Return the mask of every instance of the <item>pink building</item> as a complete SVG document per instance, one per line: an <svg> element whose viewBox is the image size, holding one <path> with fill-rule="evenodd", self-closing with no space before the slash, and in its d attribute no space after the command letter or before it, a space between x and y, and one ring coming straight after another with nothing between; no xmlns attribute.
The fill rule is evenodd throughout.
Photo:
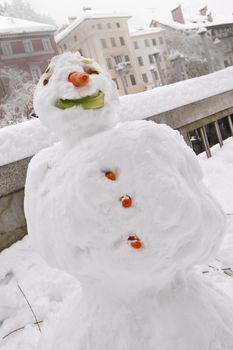
<svg viewBox="0 0 233 350"><path fill-rule="evenodd" d="M0 16L0 98L4 96L7 92L7 82L1 79L1 70L4 66L17 68L25 71L29 73L28 77L36 82L37 82L40 76L45 70L51 58L58 53L56 44L54 40L54 33L56 29L54 26L10 17Z"/></svg>

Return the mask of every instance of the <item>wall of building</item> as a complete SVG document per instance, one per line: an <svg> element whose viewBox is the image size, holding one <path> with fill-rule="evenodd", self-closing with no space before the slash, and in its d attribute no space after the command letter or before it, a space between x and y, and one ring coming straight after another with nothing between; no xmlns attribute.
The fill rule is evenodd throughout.
<svg viewBox="0 0 233 350"><path fill-rule="evenodd" d="M161 81L160 72L154 56L155 52L159 52L158 58L164 79L166 82L166 62L168 55L168 53L163 29L159 31L152 33L140 33L131 35L131 41L134 48L134 52L136 57L139 71L144 84L147 90L161 85L162 85L163 81Z"/></svg>
<svg viewBox="0 0 233 350"><path fill-rule="evenodd" d="M231 66L233 65L233 23L231 24L227 24L208 26L207 28L210 32L213 38L213 40L218 39L219 41L218 45L219 45L223 53L224 66L226 67Z"/></svg>
<svg viewBox="0 0 233 350"><path fill-rule="evenodd" d="M0 37L0 65L2 66L13 67L23 71L28 72L28 77L36 82L40 76L45 70L52 57L58 53L57 46L54 39L53 33L42 33L30 34L24 34L26 35L17 34L5 36ZM25 47L25 42L29 43L31 47L29 53ZM44 46L43 40L49 41L50 43L49 47ZM9 45L9 51L4 50L5 44Z"/></svg>

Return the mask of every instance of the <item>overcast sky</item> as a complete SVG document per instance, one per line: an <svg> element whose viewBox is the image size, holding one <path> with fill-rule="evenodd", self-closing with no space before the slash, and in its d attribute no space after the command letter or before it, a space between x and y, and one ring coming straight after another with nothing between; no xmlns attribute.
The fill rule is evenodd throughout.
<svg viewBox="0 0 233 350"><path fill-rule="evenodd" d="M144 26L149 25L150 20L154 17L169 16L171 9L175 8L177 5L181 4L184 10L188 14L197 14L199 9L207 5L209 10L212 11L213 16L217 14L228 16L232 16L233 10L233 0L175 0L145 0L141 1L133 0L112 0L55 0L51 1L47 0L28 0L34 8L39 12L47 14L54 18L58 24L67 23L67 16L79 16L83 13L82 10L83 7L92 7L93 10L97 11L110 12L115 11L130 14L134 17L130 22L130 26ZM1 4L4 0L0 0Z"/></svg>

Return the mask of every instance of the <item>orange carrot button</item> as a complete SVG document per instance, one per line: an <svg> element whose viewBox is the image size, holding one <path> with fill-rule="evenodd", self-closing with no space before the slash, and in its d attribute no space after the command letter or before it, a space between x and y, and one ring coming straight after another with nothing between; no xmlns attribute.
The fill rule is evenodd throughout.
<svg viewBox="0 0 233 350"><path fill-rule="evenodd" d="M142 248L143 245L140 239L135 235L134 236L130 236L128 237L128 241L130 244L134 249L138 249Z"/></svg>
<svg viewBox="0 0 233 350"><path fill-rule="evenodd" d="M105 175L109 180L116 181L116 174L114 172L110 171L106 171L105 174Z"/></svg>
<svg viewBox="0 0 233 350"><path fill-rule="evenodd" d="M132 200L130 196L126 195L124 196L122 196L120 200L121 200L121 203L124 208L128 208L132 206Z"/></svg>

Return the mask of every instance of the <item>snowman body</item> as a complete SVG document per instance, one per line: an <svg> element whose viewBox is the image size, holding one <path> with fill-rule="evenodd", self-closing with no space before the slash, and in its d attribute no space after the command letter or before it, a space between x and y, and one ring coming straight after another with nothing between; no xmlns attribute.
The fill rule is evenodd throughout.
<svg viewBox="0 0 233 350"><path fill-rule="evenodd" d="M175 348L179 350L230 350L233 346L233 338L228 326L233 322L229 312L222 316L220 310L227 309L229 305L219 292L213 290L190 272L193 265L204 263L214 257L221 241L224 227L224 215L203 184L201 171L194 155L177 132L164 125L157 125L152 122L140 121L121 123L114 126L116 118L115 107L111 110L116 94L107 76L102 74L98 66L100 76L90 77L89 86L78 88L78 100L76 90L65 81L63 96L57 96L53 88L45 90L40 85L35 96L35 105L44 124L61 136L62 142L40 152L30 163L26 182L25 209L29 233L35 247L50 265L64 270L77 278L82 283L82 298L70 305L42 338L39 349L98 350L102 349L123 350L151 349L170 350ZM50 85L63 81L76 66L84 70L91 65L81 58L69 54L56 59L54 65ZM52 113L50 118L40 106L46 96L49 103L46 109ZM80 107L88 90L91 97ZM106 103L102 106L101 97L104 93ZM73 96L67 102L68 95Z"/></svg>

